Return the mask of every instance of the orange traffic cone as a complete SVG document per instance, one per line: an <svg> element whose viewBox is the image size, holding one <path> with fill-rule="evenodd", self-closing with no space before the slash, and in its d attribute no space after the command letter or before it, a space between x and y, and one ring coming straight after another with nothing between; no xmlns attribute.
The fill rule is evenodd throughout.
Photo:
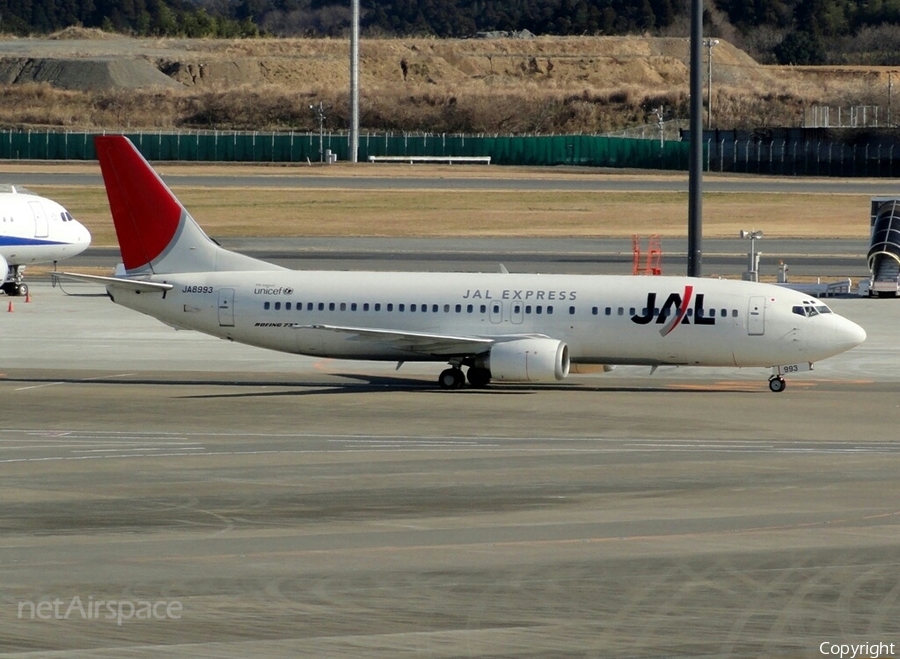
<svg viewBox="0 0 900 659"><path fill-rule="evenodd" d="M31 301L31 299L30 290L26 292L25 304L26 303L30 303Z"/></svg>
<svg viewBox="0 0 900 659"><path fill-rule="evenodd" d="M13 312L14 310L13 303L11 299L8 304L8 312Z"/></svg>

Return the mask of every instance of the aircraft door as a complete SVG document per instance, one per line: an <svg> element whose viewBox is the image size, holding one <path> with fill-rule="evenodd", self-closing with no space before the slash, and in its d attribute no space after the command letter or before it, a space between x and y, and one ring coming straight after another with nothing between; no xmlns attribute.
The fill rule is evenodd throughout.
<svg viewBox="0 0 900 659"><path fill-rule="evenodd" d="M219 290L218 305L218 319L220 327L234 327L234 294L235 292L233 288L223 288Z"/></svg>
<svg viewBox="0 0 900 659"><path fill-rule="evenodd" d="M44 238L49 236L49 223L43 207L41 203L32 201L28 203L33 215L35 224L35 238Z"/></svg>
<svg viewBox="0 0 900 659"><path fill-rule="evenodd" d="M765 304L766 298L763 296L753 296L749 298L748 313L748 335L764 335L765 327Z"/></svg>
<svg viewBox="0 0 900 659"><path fill-rule="evenodd" d="M502 322L503 318L503 303L500 301L492 301L490 308L490 319L491 323L498 324Z"/></svg>

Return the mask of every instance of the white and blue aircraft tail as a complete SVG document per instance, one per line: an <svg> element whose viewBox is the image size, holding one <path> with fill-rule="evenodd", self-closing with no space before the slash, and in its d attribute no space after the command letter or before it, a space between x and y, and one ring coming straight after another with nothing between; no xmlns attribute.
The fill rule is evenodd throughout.
<svg viewBox="0 0 900 659"><path fill-rule="evenodd" d="M25 295L29 290L23 280L24 269L27 265L56 262L81 253L90 245L91 237L88 230L57 202L35 195L21 187L7 186L6 190L0 190L0 290L11 296Z"/></svg>
<svg viewBox="0 0 900 659"><path fill-rule="evenodd" d="M123 260L123 274L111 277L72 275L76 279L102 283L113 302L150 315L172 326L200 331L214 336L289 353L359 360L442 362L450 364L437 378L441 388L483 387L492 382L555 382L568 377L571 365L681 365L772 368L768 386L775 392L785 389L783 374L810 371L813 363L849 350L866 340L865 331L818 300L798 292L768 284L701 278L522 274L294 271L225 250L209 239L129 140L122 136L98 136L95 142Z"/></svg>

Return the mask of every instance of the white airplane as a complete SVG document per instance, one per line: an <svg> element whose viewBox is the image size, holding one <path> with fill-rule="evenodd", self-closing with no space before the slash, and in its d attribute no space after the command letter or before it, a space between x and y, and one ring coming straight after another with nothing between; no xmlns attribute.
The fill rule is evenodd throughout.
<svg viewBox="0 0 900 659"><path fill-rule="evenodd" d="M123 258L117 276L70 275L77 279L104 284L113 302L147 314L177 328L193 329L221 338L290 353L346 359L427 362L449 362L437 380L444 389L460 388L466 379L476 388L494 382L554 382L566 378L572 365L682 365L773 368L769 388L777 393L785 388L784 374L811 370L813 362L847 351L865 341L866 331L809 296L777 286L740 281L678 277L376 272L294 271L225 250L209 239L129 140L122 136L97 136L95 143Z"/></svg>
<svg viewBox="0 0 900 659"><path fill-rule="evenodd" d="M8 186L9 191L0 192L0 290L11 296L27 295L27 285L22 281L26 265L54 262L79 254L91 244L90 232L64 208L54 201L33 194L21 187Z"/></svg>

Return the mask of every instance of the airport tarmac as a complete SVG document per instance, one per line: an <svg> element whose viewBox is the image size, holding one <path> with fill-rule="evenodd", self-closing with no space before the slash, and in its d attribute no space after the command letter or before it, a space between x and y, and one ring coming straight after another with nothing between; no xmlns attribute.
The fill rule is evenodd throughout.
<svg viewBox="0 0 900 659"><path fill-rule="evenodd" d="M793 378L782 395L768 392L765 369L676 369L620 368L606 375L573 377L558 386L508 386L446 392L434 386L440 366L339 362L279 354L172 329L96 295L97 288L66 285L75 297L36 282L31 303L15 297L13 313L0 308L0 655L38 657L267 657L819 657L821 644L888 643L900 655L900 403L900 300L835 299L828 304L867 329L867 343ZM159 605L147 620L128 613L143 602Z"/></svg>

